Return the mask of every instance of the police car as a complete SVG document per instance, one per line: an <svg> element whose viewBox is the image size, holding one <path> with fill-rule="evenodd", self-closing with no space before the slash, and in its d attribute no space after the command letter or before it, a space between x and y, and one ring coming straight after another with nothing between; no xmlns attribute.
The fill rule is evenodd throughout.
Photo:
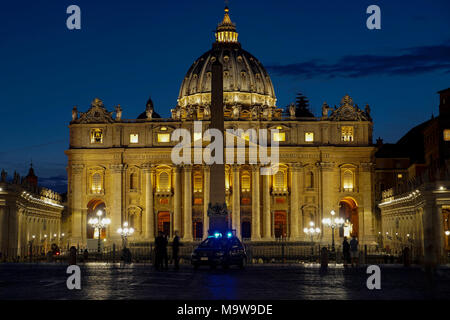
<svg viewBox="0 0 450 320"><path fill-rule="evenodd" d="M245 249L240 240L230 232L226 232L225 237L221 232L216 232L203 241L193 252L191 258L191 262L195 269L202 265L208 265L212 268L214 268L220 264L223 268L227 268L232 265L236 265L242 268L246 267L247 257Z"/></svg>

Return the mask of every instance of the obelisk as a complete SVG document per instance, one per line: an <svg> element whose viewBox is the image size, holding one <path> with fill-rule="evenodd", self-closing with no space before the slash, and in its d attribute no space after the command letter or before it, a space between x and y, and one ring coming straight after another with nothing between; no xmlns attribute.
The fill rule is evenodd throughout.
<svg viewBox="0 0 450 320"><path fill-rule="evenodd" d="M215 163L210 166L210 203L208 204L209 228L209 233L220 232L224 233L228 230L227 219L228 211L226 206L225 191L225 167L223 159L221 163ZM211 112L210 127L219 130L224 138L225 142L224 127L223 89L223 68L217 57L216 58L212 65L211 104ZM222 154L225 155L224 146L222 146Z"/></svg>

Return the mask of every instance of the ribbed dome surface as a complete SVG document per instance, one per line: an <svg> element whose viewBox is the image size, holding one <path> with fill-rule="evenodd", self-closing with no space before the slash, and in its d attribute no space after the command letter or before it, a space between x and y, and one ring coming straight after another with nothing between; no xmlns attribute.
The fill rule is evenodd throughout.
<svg viewBox="0 0 450 320"><path fill-rule="evenodd" d="M237 41L237 33L234 25L231 21L228 14L228 10L226 7L224 19L217 29L216 36L216 41L213 46L213 49L207 52L197 59L189 69L182 83L179 94L178 100L178 104L183 107L195 105L209 105L211 100L211 76L212 64L216 58L223 64L224 95L225 105L232 105L238 104L244 106L262 105L275 106L276 100L273 86L270 78L267 72L261 63L250 53L242 49L240 44Z"/></svg>

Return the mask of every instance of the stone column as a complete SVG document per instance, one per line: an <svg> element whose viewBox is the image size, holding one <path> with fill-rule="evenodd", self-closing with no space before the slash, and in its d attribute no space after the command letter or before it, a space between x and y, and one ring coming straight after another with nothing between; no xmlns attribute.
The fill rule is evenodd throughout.
<svg viewBox="0 0 450 320"><path fill-rule="evenodd" d="M179 236L181 237L181 201L182 197L181 190L181 184L182 186L181 177L180 166L175 166L172 170L173 175L174 187L174 201L173 224L173 230L179 232Z"/></svg>
<svg viewBox="0 0 450 320"><path fill-rule="evenodd" d="M112 180L111 190L111 194L112 204L110 208L107 208L107 216L111 219L111 223L109 227L111 238L115 242L119 242L122 238L114 231L122 226L122 194L123 174L124 164L113 164L110 165Z"/></svg>
<svg viewBox="0 0 450 320"><path fill-rule="evenodd" d="M373 163L361 163L359 178L356 183L356 187L358 187L359 191L363 198L363 205L358 208L359 231L361 232L359 236L361 244L366 244L376 242L376 235L374 221L373 216L374 218L375 211L373 205L373 181L372 177L373 171Z"/></svg>
<svg viewBox="0 0 450 320"><path fill-rule="evenodd" d="M263 178L263 236L264 240L271 240L272 236L271 235L271 228L272 224L271 213L271 206L270 183L270 175L264 175Z"/></svg>
<svg viewBox="0 0 450 320"><path fill-rule="evenodd" d="M154 203L154 197L153 193L154 189L154 174L155 168L151 165L144 166L145 186L146 193L145 196L145 212L143 222L144 239L152 241L155 239L155 226Z"/></svg>
<svg viewBox="0 0 450 320"><path fill-rule="evenodd" d="M320 182L319 186L320 194L320 202L321 206L318 213L319 215L319 222L325 217L329 219L331 210L335 211L337 216L339 213L339 208L337 204L336 196L338 193L337 188L335 183L335 179L333 179L335 163L331 162L321 162L316 165L319 167L319 178ZM324 241L331 243L332 237L332 229L329 227L322 226L321 238L323 242ZM339 239L337 238L338 230L334 230L335 242L338 243ZM305 240L309 238L304 234Z"/></svg>
<svg viewBox="0 0 450 320"><path fill-rule="evenodd" d="M239 238L241 237L240 226L240 169L239 165L232 165L233 180L232 199L232 230L236 230L236 234Z"/></svg>
<svg viewBox="0 0 450 320"><path fill-rule="evenodd" d="M203 168L204 177L203 192L204 197L203 202L203 238L206 238L208 235L209 227L209 223L208 208L210 200L210 166L205 165Z"/></svg>
<svg viewBox="0 0 450 320"><path fill-rule="evenodd" d="M183 165L184 179L184 213L183 218L184 228L183 241L193 241L192 232L192 165Z"/></svg>
<svg viewBox="0 0 450 320"><path fill-rule="evenodd" d="M289 165L291 176L290 199L290 231L289 236L291 240L299 240L300 235L299 234L300 220L299 215L300 217L299 202L299 181L300 165L295 163Z"/></svg>
<svg viewBox="0 0 450 320"><path fill-rule="evenodd" d="M83 206L88 205L82 203L83 199L83 181L84 165L78 164L74 164L71 169L71 173L72 177L71 182L72 186L72 199L71 204L72 214L71 243L75 245L78 243L83 241L82 235L83 217ZM38 237L38 234L35 235ZM33 226L36 227L36 225Z"/></svg>
<svg viewBox="0 0 450 320"><path fill-rule="evenodd" d="M260 182L259 184L260 176L260 167L257 165L252 165L252 225L251 241L257 241L261 240L261 231L260 210Z"/></svg>

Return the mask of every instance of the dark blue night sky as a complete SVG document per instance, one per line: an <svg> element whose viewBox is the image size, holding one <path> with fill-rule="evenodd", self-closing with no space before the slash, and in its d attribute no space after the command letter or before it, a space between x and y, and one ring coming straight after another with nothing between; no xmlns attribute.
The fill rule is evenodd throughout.
<svg viewBox="0 0 450 320"><path fill-rule="evenodd" d="M113 105L122 104L124 119L136 118L144 109L149 95L153 99L157 112L166 117L175 105L182 79L193 61L212 46L214 29L223 16L224 1L213 0L155 1L52 0L40 1L16 1L4 2L0 6L0 168L7 170L10 178L14 170L26 174L31 158L41 183L64 191L66 159L64 152L68 146L68 126L73 105L77 105L80 111L86 111L94 97L100 97L111 111ZM332 106L338 103L347 92L360 107L370 104L374 121L374 138L381 136L386 142L395 142L413 126L438 113L438 90L450 87L450 0L345 1L327 0L302 1L294 0L230 0L231 19L236 23L241 44L264 64L273 80L279 107L284 107L294 100L296 92L301 91L310 99L315 114L319 116L321 104L325 101ZM72 4L80 5L82 13L82 30L72 32L66 28L66 8ZM366 29L366 8L374 3L381 7L382 30Z"/></svg>

